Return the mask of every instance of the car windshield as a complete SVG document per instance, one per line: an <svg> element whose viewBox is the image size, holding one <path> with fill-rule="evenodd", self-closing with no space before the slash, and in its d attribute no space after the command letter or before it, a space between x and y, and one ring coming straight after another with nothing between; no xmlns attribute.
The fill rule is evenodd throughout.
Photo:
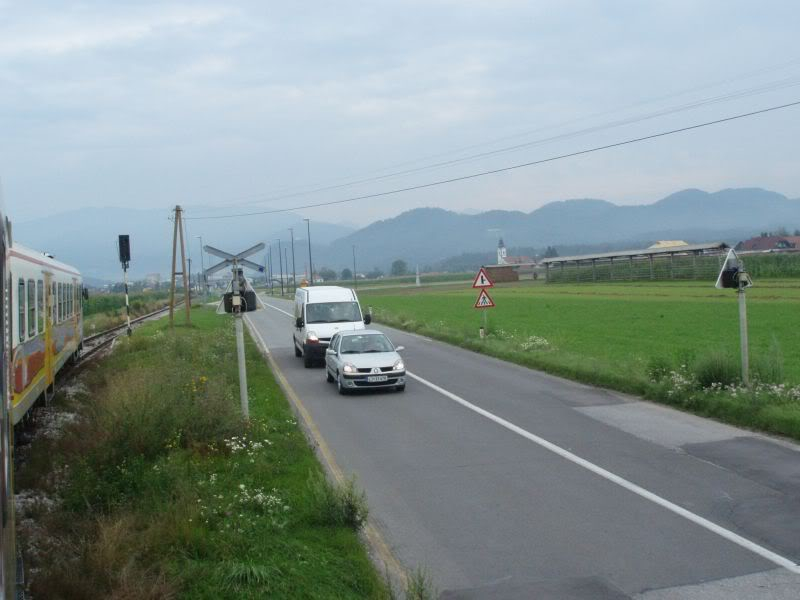
<svg viewBox="0 0 800 600"><path fill-rule="evenodd" d="M382 352L390 352L394 351L394 347L386 336L381 334L368 334L364 335L350 335L342 337L341 348L341 354L377 353Z"/></svg>
<svg viewBox="0 0 800 600"><path fill-rule="evenodd" d="M360 310L357 302L332 302L328 303L314 303L306 305L306 322L310 324L317 323L353 322L361 320Z"/></svg>

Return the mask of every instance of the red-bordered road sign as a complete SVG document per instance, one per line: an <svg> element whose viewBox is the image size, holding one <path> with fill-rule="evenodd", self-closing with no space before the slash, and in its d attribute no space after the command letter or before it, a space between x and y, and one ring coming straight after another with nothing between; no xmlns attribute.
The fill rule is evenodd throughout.
<svg viewBox="0 0 800 600"><path fill-rule="evenodd" d="M481 309L492 308L496 306L494 302L485 289L481 289L481 291L475 303L474 308Z"/></svg>
<svg viewBox="0 0 800 600"><path fill-rule="evenodd" d="M494 285L483 267L481 267L474 280L472 287L475 288L490 288Z"/></svg>

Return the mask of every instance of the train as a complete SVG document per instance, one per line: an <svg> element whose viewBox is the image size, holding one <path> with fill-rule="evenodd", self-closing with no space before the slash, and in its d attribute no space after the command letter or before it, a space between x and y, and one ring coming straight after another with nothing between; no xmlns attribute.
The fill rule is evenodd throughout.
<svg viewBox="0 0 800 600"><path fill-rule="evenodd" d="M50 255L33 250L12 242L12 229L4 208L0 203L0 304L3 316L0 320L0 368L0 486L0 600L18 597L19 570L15 543L13 489L14 426L25 418L38 400L49 400L53 393L56 378L65 365L78 360L83 344L83 302L87 297L81 274L76 268L56 260Z"/></svg>

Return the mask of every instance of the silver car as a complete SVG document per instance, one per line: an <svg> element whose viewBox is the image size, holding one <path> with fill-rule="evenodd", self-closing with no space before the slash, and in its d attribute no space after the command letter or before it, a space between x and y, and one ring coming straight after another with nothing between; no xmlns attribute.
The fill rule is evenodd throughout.
<svg viewBox="0 0 800 600"><path fill-rule="evenodd" d="M339 393L346 394L353 390L362 389L372 389L393 388L398 391L404 391L406 382L406 374L404 362L398 353L403 347L395 347L385 334L374 330L341 331L333 336L325 355L327 382L336 382Z"/></svg>

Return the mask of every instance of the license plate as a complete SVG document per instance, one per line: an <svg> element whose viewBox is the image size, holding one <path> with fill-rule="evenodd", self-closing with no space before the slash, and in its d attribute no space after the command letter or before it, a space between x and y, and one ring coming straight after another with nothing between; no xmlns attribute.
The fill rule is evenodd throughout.
<svg viewBox="0 0 800 600"><path fill-rule="evenodd" d="M369 383L373 383L384 382L388 380L388 376L384 375L377 375L375 376L369 376L368 375L367 380Z"/></svg>

